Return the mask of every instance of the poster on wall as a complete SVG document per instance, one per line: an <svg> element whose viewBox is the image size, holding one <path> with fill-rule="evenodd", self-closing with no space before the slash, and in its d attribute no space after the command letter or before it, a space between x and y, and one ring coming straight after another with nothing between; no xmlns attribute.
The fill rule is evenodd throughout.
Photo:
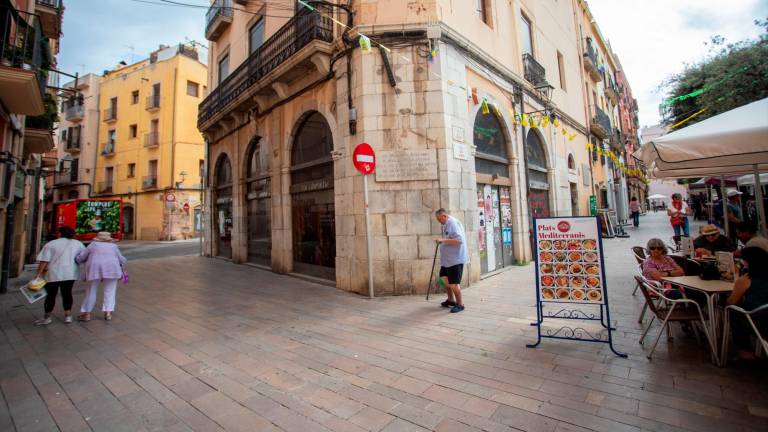
<svg viewBox="0 0 768 432"><path fill-rule="evenodd" d="M487 264L487 271L494 271L496 268L496 252L494 236L494 227L496 227L498 223L495 219L495 210L494 210L492 194L495 194L491 185L484 185L483 189L484 199L484 205L486 221L486 242Z"/></svg>
<svg viewBox="0 0 768 432"><path fill-rule="evenodd" d="M610 317L602 244L600 223L598 217L572 217L550 218L534 218L534 244L536 261L535 272L536 279L537 319L532 325L537 327L538 341L526 346L532 348L538 346L543 338L560 339L606 343L615 354L623 358L627 355L617 351L612 342L612 332L615 326ZM545 326L545 319L556 319L555 328ZM587 328L581 322L594 321L600 323ZM564 324L562 320L573 320L582 321L572 325Z"/></svg>
<svg viewBox="0 0 768 432"><path fill-rule="evenodd" d="M477 195L477 206L479 219L478 240L478 245L479 251L481 256L485 254L486 246L486 232L485 234L486 226L485 211L483 191L481 188L478 188Z"/></svg>

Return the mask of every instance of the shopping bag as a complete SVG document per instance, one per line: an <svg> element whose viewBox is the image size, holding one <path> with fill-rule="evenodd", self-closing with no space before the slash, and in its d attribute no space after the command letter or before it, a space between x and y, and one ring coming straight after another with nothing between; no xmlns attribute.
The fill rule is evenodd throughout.
<svg viewBox="0 0 768 432"><path fill-rule="evenodd" d="M128 273L124 271L121 279L124 284L128 284L129 282L129 277Z"/></svg>
<svg viewBox="0 0 768 432"><path fill-rule="evenodd" d="M24 296L29 303L31 304L47 296L47 291L44 289L36 290L31 290L28 284L21 287L20 291Z"/></svg>

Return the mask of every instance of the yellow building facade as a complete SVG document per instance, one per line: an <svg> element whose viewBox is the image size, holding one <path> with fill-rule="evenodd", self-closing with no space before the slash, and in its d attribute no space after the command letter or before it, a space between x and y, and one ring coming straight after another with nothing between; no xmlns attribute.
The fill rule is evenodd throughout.
<svg viewBox="0 0 768 432"><path fill-rule="evenodd" d="M122 198L124 203L123 230L125 239L148 240L170 240L195 237L201 231L202 181L201 174L204 164L204 140L196 127L197 107L206 91L207 67L198 60L197 51L185 44L169 47L162 47L151 54L150 58L131 65L121 65L104 75L101 85L99 100L100 117L98 150L92 195L99 198Z"/></svg>

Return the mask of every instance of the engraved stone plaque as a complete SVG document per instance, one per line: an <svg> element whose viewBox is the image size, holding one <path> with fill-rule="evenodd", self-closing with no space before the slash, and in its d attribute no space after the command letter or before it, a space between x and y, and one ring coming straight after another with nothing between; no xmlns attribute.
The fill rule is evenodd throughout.
<svg viewBox="0 0 768 432"><path fill-rule="evenodd" d="M435 150L415 150L389 151L377 152L377 157L376 180L380 182L391 181L429 180L434 180L438 179L437 158Z"/></svg>

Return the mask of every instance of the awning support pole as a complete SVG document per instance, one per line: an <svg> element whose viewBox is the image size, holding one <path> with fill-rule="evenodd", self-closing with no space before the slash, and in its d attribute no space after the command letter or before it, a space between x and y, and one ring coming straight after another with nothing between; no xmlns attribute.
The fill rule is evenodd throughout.
<svg viewBox="0 0 768 432"><path fill-rule="evenodd" d="M723 215L724 221L724 225L725 233L726 237L730 237L730 227L728 215L727 200L728 200L727 196L726 191L724 176L722 174L720 177L720 193L722 204Z"/></svg>
<svg viewBox="0 0 768 432"><path fill-rule="evenodd" d="M753 168L753 172L755 183L755 194L756 204L758 212L758 229L762 232L763 236L768 235L768 224L766 220L765 209L763 199L762 186L758 169L758 165L754 163Z"/></svg>

